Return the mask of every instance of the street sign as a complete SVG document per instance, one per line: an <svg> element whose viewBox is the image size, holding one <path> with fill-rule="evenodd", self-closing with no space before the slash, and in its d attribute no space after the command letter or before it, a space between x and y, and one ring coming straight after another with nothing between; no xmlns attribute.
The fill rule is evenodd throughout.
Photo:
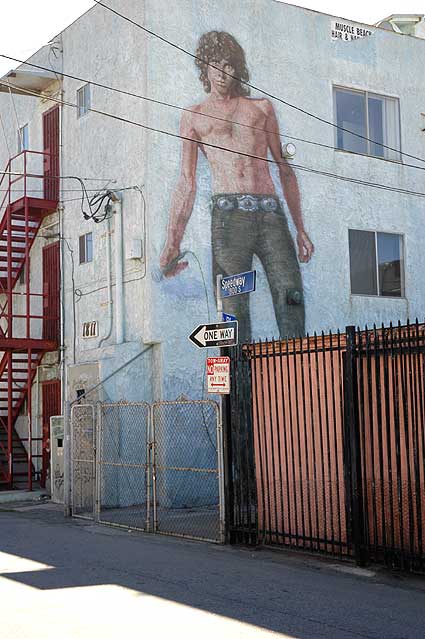
<svg viewBox="0 0 425 639"><path fill-rule="evenodd" d="M236 321L204 325L199 325L192 333L189 338L194 344L200 348L217 347L224 347L237 345L238 341L238 322Z"/></svg>
<svg viewBox="0 0 425 639"><path fill-rule="evenodd" d="M256 270L246 272L221 278L220 293L221 298L224 298L247 293L255 291L256 285Z"/></svg>
<svg viewBox="0 0 425 639"><path fill-rule="evenodd" d="M221 394L230 394L230 357L224 356L226 357L211 357L207 358L207 389L208 393Z"/></svg>
<svg viewBox="0 0 425 639"><path fill-rule="evenodd" d="M235 321L237 320L236 316L231 315L223 312L222 314L222 318L223 322L230 322Z"/></svg>

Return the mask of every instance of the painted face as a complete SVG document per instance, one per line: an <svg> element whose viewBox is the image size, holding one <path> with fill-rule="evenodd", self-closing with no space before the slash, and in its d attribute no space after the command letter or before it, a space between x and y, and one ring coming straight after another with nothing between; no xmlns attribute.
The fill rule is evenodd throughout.
<svg viewBox="0 0 425 639"><path fill-rule="evenodd" d="M220 60L222 61L213 60L208 68L208 78L211 84L211 91L218 93L221 95L228 95L234 80L231 76L235 75L235 68L226 60Z"/></svg>

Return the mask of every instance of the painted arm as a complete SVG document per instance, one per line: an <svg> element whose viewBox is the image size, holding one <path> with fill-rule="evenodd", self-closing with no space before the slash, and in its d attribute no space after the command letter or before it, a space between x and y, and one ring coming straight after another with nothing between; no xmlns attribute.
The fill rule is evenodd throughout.
<svg viewBox="0 0 425 639"><path fill-rule="evenodd" d="M268 143L274 160L278 163L280 179L284 195L295 226L297 231L297 235L298 255L300 262L308 262L311 258L314 251L314 247L305 230L301 209L301 201L299 189L296 176L292 168L286 159L282 158L281 151L281 140L279 134L279 127L275 112L271 103L267 102L267 116Z"/></svg>
<svg viewBox="0 0 425 639"><path fill-rule="evenodd" d="M180 247L186 227L192 213L196 192L196 169L198 154L198 143L183 139L181 167L181 173L172 198L166 242L160 257L160 267L163 271L180 253ZM191 122L192 114L185 113L182 118L180 128L180 134L186 137L195 138L196 134ZM167 271L166 277L175 276L188 266L188 261L176 263L172 268Z"/></svg>

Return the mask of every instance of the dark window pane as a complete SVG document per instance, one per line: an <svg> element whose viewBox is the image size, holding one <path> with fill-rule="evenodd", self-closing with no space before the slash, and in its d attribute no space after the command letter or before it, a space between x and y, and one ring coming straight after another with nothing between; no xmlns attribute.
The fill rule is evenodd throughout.
<svg viewBox="0 0 425 639"><path fill-rule="evenodd" d="M80 264L85 263L86 259L85 242L85 237L84 235L79 237L79 262Z"/></svg>
<svg viewBox="0 0 425 639"><path fill-rule="evenodd" d="M378 233L377 241L378 247L379 282L380 295L385 296L402 297L402 263L401 236L394 234Z"/></svg>
<svg viewBox="0 0 425 639"><path fill-rule="evenodd" d="M372 156L383 157L385 156L383 145L385 143L384 136L384 100L376 97L369 97L368 102L369 128L369 138L375 142L370 142L370 152Z"/></svg>
<svg viewBox="0 0 425 639"><path fill-rule="evenodd" d="M337 129L337 148L358 153L367 153L367 141L350 133L352 132L366 137L367 133L366 128L366 103L364 94L345 90L337 89L335 93L336 97L336 122L338 127L343 127Z"/></svg>
<svg viewBox="0 0 425 639"><path fill-rule="evenodd" d="M353 294L374 295L378 295L377 286L376 257L375 242L375 232L349 230L350 273L351 283L351 291Z"/></svg>

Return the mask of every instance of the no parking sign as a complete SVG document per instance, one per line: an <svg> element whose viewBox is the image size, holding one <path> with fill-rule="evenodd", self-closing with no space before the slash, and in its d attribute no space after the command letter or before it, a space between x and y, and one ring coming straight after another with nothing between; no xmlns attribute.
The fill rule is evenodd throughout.
<svg viewBox="0 0 425 639"><path fill-rule="evenodd" d="M208 393L221 394L230 394L230 357L224 356L226 357L207 357L207 389Z"/></svg>

